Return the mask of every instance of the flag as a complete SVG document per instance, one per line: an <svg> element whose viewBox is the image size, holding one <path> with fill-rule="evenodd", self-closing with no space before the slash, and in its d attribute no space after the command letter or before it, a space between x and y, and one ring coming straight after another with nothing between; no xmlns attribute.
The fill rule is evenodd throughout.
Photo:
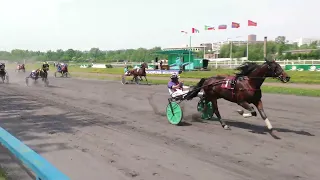
<svg viewBox="0 0 320 180"><path fill-rule="evenodd" d="M215 28L214 27L205 25L205 30L215 30Z"/></svg>
<svg viewBox="0 0 320 180"><path fill-rule="evenodd" d="M181 33L188 34L188 32L181 30Z"/></svg>
<svg viewBox="0 0 320 180"><path fill-rule="evenodd" d="M192 28L192 33L199 33L199 30L194 28Z"/></svg>
<svg viewBox="0 0 320 180"><path fill-rule="evenodd" d="M250 20L248 20L248 26L257 26L257 22L254 22Z"/></svg>
<svg viewBox="0 0 320 180"><path fill-rule="evenodd" d="M239 28L240 26L240 24L235 22L232 22L232 28Z"/></svg>
<svg viewBox="0 0 320 180"><path fill-rule="evenodd" d="M220 25L219 24L218 29L227 29L227 25Z"/></svg>

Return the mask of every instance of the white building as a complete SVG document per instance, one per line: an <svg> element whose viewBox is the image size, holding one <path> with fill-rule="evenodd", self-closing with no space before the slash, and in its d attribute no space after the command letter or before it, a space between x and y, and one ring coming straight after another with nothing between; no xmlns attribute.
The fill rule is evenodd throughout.
<svg viewBox="0 0 320 180"><path fill-rule="evenodd" d="M313 42L316 41L320 42L320 39L318 38L301 38L303 37L300 38L295 41L298 45L299 47L303 45L309 45Z"/></svg>

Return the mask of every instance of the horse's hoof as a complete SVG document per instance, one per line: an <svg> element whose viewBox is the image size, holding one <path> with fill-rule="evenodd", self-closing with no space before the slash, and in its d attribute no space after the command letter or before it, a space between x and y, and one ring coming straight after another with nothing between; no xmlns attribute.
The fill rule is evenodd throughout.
<svg viewBox="0 0 320 180"><path fill-rule="evenodd" d="M237 112L241 115L245 114L244 113L244 111L242 110L237 110Z"/></svg>
<svg viewBox="0 0 320 180"><path fill-rule="evenodd" d="M224 125L223 128L226 130L231 130L231 129L228 125Z"/></svg>
<svg viewBox="0 0 320 180"><path fill-rule="evenodd" d="M279 139L277 140L281 139L278 135L277 137L276 131L273 129L269 129L269 134L275 139Z"/></svg>

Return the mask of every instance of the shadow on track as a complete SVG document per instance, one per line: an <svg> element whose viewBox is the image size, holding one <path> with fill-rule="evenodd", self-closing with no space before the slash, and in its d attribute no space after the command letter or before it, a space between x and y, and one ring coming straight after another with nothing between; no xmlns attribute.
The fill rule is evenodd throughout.
<svg viewBox="0 0 320 180"><path fill-rule="evenodd" d="M264 127L266 126L252 124L245 122L236 121L230 120L226 120L226 123L231 126L243 129L249 130L249 132L259 134L267 134L268 132L268 130ZM298 134L299 135L310 136L314 136L316 135L312 134L309 132L301 130L293 130L285 128L274 128L277 132L290 133Z"/></svg>

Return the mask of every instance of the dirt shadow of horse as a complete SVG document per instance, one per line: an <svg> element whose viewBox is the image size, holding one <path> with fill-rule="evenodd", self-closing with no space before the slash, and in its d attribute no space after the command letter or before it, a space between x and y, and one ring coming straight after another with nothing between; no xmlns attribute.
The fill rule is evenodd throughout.
<svg viewBox="0 0 320 180"><path fill-rule="evenodd" d="M226 120L230 126L239 128L249 130L249 132L259 134L268 134L268 130L265 127L265 126L260 125L252 124L245 122L236 121L228 119L229 120ZM277 132L292 133L299 135L310 136L315 136L315 135L309 132L301 130L293 130L285 128L274 128Z"/></svg>

